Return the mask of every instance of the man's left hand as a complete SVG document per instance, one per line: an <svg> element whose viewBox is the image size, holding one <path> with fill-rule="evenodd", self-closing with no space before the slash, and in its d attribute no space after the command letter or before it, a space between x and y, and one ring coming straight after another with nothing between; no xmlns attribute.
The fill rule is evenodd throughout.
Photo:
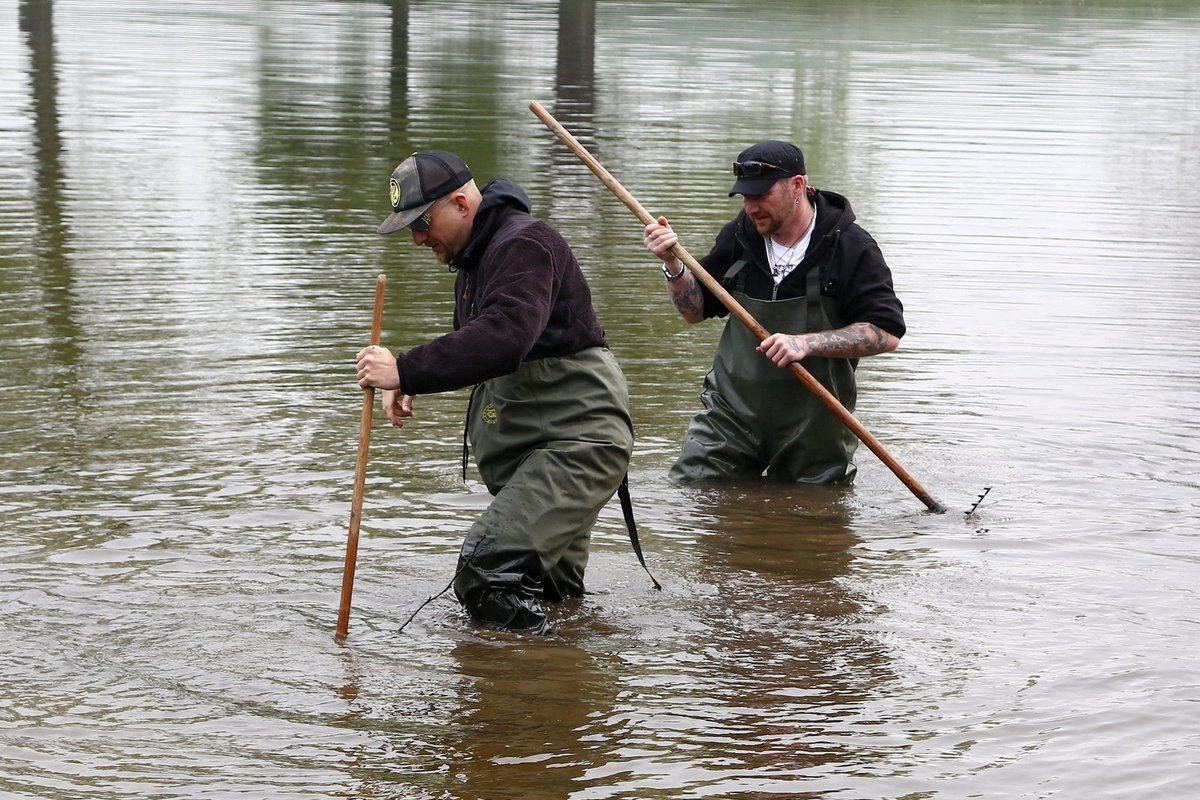
<svg viewBox="0 0 1200 800"><path fill-rule="evenodd" d="M365 388L371 387L387 390L396 390L400 389L400 383L396 360L392 353L385 348L377 345L371 345L358 352L356 356L357 364L357 377L360 387Z"/></svg>
<svg viewBox="0 0 1200 800"><path fill-rule="evenodd" d="M806 336L802 334L794 334L775 333L770 335L761 342L757 350L765 355L779 367L784 368L794 362L798 362L804 359L809 353Z"/></svg>

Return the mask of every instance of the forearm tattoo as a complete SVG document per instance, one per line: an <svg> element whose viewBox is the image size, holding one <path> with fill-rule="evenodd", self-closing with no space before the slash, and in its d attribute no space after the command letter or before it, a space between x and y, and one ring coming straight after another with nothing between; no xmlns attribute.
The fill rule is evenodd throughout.
<svg viewBox="0 0 1200 800"><path fill-rule="evenodd" d="M808 334L809 355L839 358L860 358L879 354L887 351L888 334L877 326L867 322L859 322L840 329Z"/></svg>
<svg viewBox="0 0 1200 800"><path fill-rule="evenodd" d="M703 317L703 297L697 282L690 275L685 277L682 288L668 283L675 308L686 318Z"/></svg>

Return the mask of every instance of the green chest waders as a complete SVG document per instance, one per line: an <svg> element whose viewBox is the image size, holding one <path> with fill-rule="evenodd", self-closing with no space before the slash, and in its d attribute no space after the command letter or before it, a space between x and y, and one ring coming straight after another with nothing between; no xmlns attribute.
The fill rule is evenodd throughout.
<svg viewBox="0 0 1200 800"><path fill-rule="evenodd" d="M627 471L634 443L626 380L609 350L597 346L566 357L541 359L523 364L516 372L478 385L472 398L467 430L479 473L495 499L467 532L454 585L456 594L472 617L511 629L542 631L546 624L539 602L583 595L591 529L602 507L615 494Z"/></svg>
<svg viewBox="0 0 1200 800"><path fill-rule="evenodd" d="M673 479L688 481L724 478L754 478L766 475L769 479L808 483L849 482L857 471L852 459L858 440L834 414L787 369L780 368L756 350L759 339L739 321L730 316L720 340L712 368L705 378L702 399L704 409L691 420L679 458L669 473ZM740 291L730 292L767 331L793 333L829 330L835 327L820 295L818 266L809 267L805 297L776 301L751 299ZM842 402L847 409L853 412L857 398L853 363L848 359L807 358L801 364Z"/></svg>

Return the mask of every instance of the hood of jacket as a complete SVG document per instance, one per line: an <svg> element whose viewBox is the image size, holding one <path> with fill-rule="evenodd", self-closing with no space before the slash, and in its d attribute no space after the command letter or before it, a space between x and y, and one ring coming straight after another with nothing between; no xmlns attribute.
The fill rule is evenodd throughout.
<svg viewBox="0 0 1200 800"><path fill-rule="evenodd" d="M527 214L531 211L531 201L527 194L519 185L505 178L495 178L482 189L482 201L476 212L468 244L450 265L450 269L469 271L478 261L496 233L515 212Z"/></svg>

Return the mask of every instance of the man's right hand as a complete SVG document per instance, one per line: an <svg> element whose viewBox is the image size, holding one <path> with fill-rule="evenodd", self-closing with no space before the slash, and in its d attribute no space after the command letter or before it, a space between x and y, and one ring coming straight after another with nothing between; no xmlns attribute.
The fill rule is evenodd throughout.
<svg viewBox="0 0 1200 800"><path fill-rule="evenodd" d="M413 396L400 394L399 390L383 390L381 402L388 419L395 427L402 427L404 418L413 416L412 406L413 402Z"/></svg>
<svg viewBox="0 0 1200 800"><path fill-rule="evenodd" d="M665 265L673 270L680 266L678 260L672 251L678 242L678 238L665 217L660 216L656 221L644 227L644 244L650 252L663 261Z"/></svg>

